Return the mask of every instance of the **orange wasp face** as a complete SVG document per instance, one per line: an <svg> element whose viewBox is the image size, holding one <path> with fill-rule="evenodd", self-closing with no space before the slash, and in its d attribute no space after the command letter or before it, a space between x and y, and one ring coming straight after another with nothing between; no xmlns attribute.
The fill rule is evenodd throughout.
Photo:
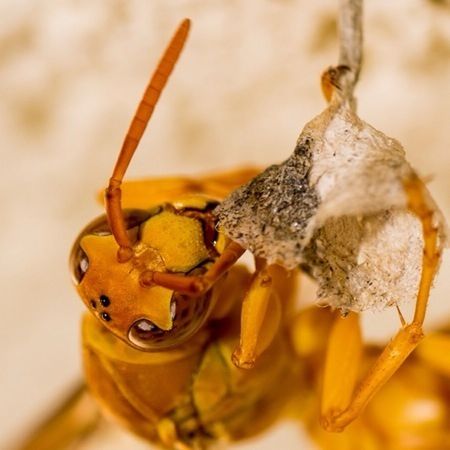
<svg viewBox="0 0 450 450"><path fill-rule="evenodd" d="M212 306L210 292L195 298L180 294L162 286L141 284L140 277L143 272L148 271L195 275L204 273L207 267L218 255L215 245L216 235L213 224L205 218L211 216L198 208L177 209L170 204L147 211L126 211L125 216L127 230L133 241L134 256L126 262L117 262L118 244L109 230L105 216L96 219L81 232L72 249L71 262L73 277L82 300L92 313L114 334L132 346L147 351L162 349L178 344L193 335L204 322Z"/></svg>

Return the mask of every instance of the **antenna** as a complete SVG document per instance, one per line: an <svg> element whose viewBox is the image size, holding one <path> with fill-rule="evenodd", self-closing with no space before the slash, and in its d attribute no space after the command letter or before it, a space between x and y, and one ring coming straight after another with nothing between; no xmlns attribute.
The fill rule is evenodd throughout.
<svg viewBox="0 0 450 450"><path fill-rule="evenodd" d="M119 245L118 262L127 262L133 255L132 244L126 228L121 205L121 185L126 171L150 119L163 89L179 57L187 38L190 26L190 19L185 19L181 23L165 51L155 71L152 76L130 125L105 193L106 212L110 228L115 239Z"/></svg>

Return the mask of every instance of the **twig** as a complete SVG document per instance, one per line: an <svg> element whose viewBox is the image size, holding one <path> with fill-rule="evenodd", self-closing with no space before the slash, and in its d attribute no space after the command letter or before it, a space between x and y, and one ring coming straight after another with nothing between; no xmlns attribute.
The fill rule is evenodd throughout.
<svg viewBox="0 0 450 450"><path fill-rule="evenodd" d="M340 0L339 5L339 34L340 44L338 65L334 70L334 77L338 76L338 85L341 91L341 94L344 99L354 103L353 92L355 86L358 79L361 68L362 54L362 4L363 0Z"/></svg>
<svg viewBox="0 0 450 450"><path fill-rule="evenodd" d="M361 68L362 52L362 0L340 0L339 30L340 36L340 44L339 65L344 65L349 67L354 76L354 85L357 82Z"/></svg>

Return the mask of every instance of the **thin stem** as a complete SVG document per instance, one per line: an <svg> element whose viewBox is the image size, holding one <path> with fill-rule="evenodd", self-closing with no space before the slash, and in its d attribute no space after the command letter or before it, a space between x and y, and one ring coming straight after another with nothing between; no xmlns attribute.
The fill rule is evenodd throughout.
<svg viewBox="0 0 450 450"><path fill-rule="evenodd" d="M339 66L344 66L351 70L342 71L342 76L339 83L343 93L344 98L353 100L353 91L359 76L361 68L362 56L362 4L363 0L340 0L339 25L340 51L339 49Z"/></svg>

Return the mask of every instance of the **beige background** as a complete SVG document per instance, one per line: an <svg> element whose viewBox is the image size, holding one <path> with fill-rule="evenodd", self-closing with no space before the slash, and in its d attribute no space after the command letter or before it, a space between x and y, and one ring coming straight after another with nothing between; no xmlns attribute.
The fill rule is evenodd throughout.
<svg viewBox="0 0 450 450"><path fill-rule="evenodd" d="M335 26L336 1L276 0L172 0L51 1L3 0L0 4L0 33L1 239L0 390L0 449L8 450L8 442L30 426L80 375L78 324L82 308L70 283L66 261L72 241L86 222L101 212L93 196L106 183L132 113L149 75L179 20L186 16L193 18L193 28L187 47L129 171L129 176L147 176L217 170L248 163L264 166L288 157L304 123L325 107L319 89L319 76L323 69L337 60ZM448 218L450 210L449 140L450 90L450 8L448 2L419 0L367 1L365 62L358 90L360 116L376 127L403 142L409 158L421 175L431 178L429 186ZM449 262L447 254L429 309L430 324L444 323L450 316ZM394 311L365 314L367 337L385 340L398 324ZM296 448L303 432L292 423L277 429L260 444L260 449L280 445L285 449ZM113 439L92 449L143 448L129 437L116 431Z"/></svg>

